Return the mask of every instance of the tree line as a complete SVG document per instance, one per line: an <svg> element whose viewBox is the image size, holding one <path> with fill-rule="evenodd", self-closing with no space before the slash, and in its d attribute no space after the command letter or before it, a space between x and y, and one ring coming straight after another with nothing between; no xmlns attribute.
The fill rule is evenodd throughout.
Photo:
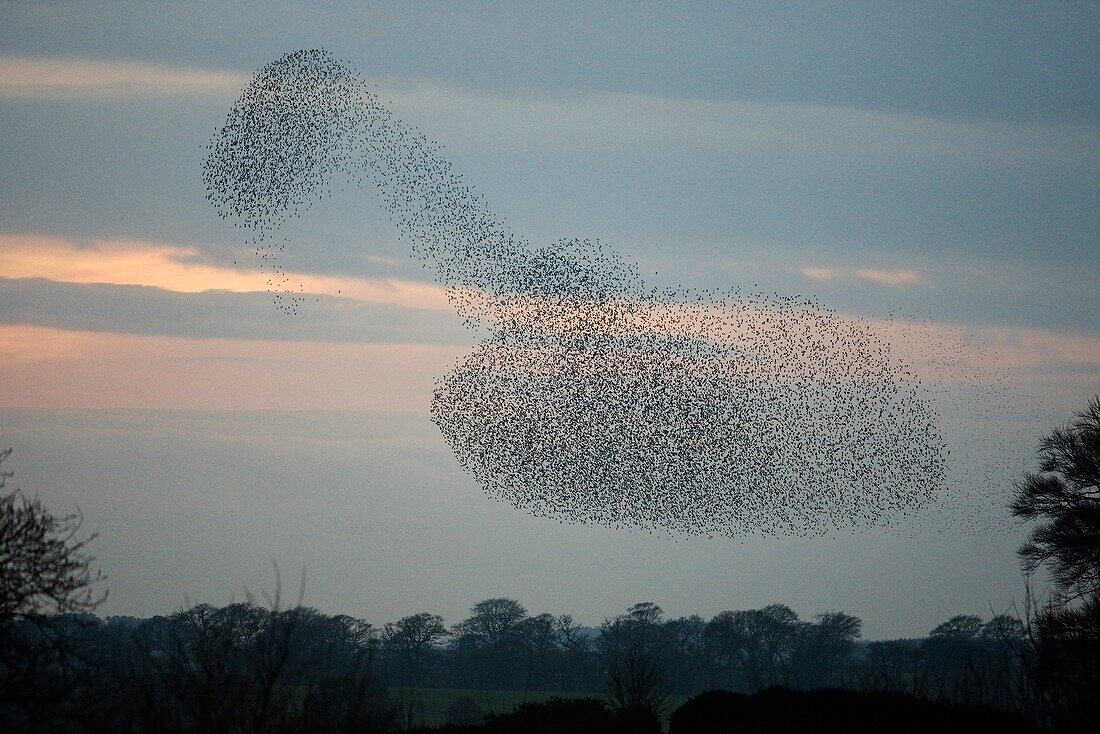
<svg viewBox="0 0 1100 734"><path fill-rule="evenodd" d="M247 601L219 607L203 604L149 619L71 614L52 619L51 633L64 638L65 646L43 645L42 629L28 620L15 632L41 658L29 667L52 674L8 691L7 704L40 702L40 709L51 707L71 717L93 714L94 721L142 721L153 724L196 722L203 731L232 731L227 722L241 716L260 721L281 711L288 691L299 697L303 717L324 715L364 722L399 717L402 702L415 705L416 690L430 687L555 692L574 695L607 695L619 708L644 707L662 710L671 694L690 695L716 688L752 693L778 684L800 690L827 687L897 691L1017 709L1025 633L1021 620L1001 615L986 620L962 615L940 624L923 639L861 643L861 620L841 612L826 612L806 621L782 603L755 609L722 612L707 620L697 615L666 619L659 605L639 602L595 629L579 627L569 615L531 614L517 600L495 597L474 604L468 617L448 629L440 615L423 612L378 627L346 615L328 615L300 604L288 609Z"/></svg>

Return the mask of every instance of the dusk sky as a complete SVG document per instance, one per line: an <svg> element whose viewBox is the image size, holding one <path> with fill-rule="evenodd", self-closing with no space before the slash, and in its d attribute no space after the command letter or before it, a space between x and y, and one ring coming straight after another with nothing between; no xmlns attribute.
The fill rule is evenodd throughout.
<svg viewBox="0 0 1100 734"><path fill-rule="evenodd" d="M264 6L178 3L0 3L0 448L13 447L14 482L58 511L80 508L111 592L101 614L161 615L195 600L221 603L270 586L272 559L294 580L306 568L306 603L380 623L423 610L457 621L481 598L512 595L534 611L569 612L588 625L649 599L673 616L786 603L803 615L836 608L863 618L866 638L920 636L951 615L1000 613L1023 598L1015 552L1025 533L1018 527L833 532L817 539L756 537L717 539L558 524L489 499L461 468L427 414L434 382L475 344L372 197L352 187L317 205L279 234L292 241L280 263L309 299L293 317L278 311L247 233L219 219L202 186L204 148L254 71L289 50L324 47L354 66L399 116L439 143L457 171L513 229L540 246L570 236L610 242L656 284L811 295L843 314L879 318L894 314L975 347L1023 402L997 431L1011 438L1012 470L1030 463L1039 437L1100 391L1100 5L1048 3L831 3L462 5L391 3Z"/></svg>

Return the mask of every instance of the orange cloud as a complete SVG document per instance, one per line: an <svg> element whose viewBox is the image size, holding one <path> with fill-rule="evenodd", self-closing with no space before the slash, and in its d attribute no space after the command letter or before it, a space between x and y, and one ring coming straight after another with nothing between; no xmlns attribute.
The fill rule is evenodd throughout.
<svg viewBox="0 0 1100 734"><path fill-rule="evenodd" d="M249 79L246 75L223 71L137 62L63 58L36 58L13 56L0 56L0 97L35 98L99 98L111 96L158 96L222 90L233 93L243 87Z"/></svg>
<svg viewBox="0 0 1100 734"><path fill-rule="evenodd" d="M843 275L842 271L836 268L807 266L800 269L800 271L804 276L813 280L833 280Z"/></svg>
<svg viewBox="0 0 1100 734"><path fill-rule="evenodd" d="M925 279L917 269L887 269L865 268L853 270L848 270L841 268L817 266L806 266L799 269L804 277L818 281L826 281L858 278L889 287L899 287L923 283Z"/></svg>
<svg viewBox="0 0 1100 734"><path fill-rule="evenodd" d="M918 284L924 281L920 272L914 269L894 269L890 270L874 269L859 269L854 272L859 277L885 286L896 287Z"/></svg>
<svg viewBox="0 0 1100 734"><path fill-rule="evenodd" d="M285 273L277 277L256 269L236 268L205 262L199 248L128 240L96 241L84 248L66 239L35 235L0 235L0 276L10 278L42 278L60 282L150 286L172 291L194 293L215 290L238 292L260 292L283 289L283 284L292 285L295 291L307 294L337 296L365 302L394 304L419 309L450 310L445 289L429 284L390 278L354 278L301 273Z"/></svg>

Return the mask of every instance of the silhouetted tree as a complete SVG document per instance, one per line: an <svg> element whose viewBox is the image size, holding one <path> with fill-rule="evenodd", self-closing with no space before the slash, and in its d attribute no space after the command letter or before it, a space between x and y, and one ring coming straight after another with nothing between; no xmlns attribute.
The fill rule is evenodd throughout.
<svg viewBox="0 0 1100 734"><path fill-rule="evenodd" d="M856 644L861 635L862 623L860 619L837 610L818 614L814 622L800 624L790 662L797 684L803 687L845 686L850 676Z"/></svg>
<svg viewBox="0 0 1100 734"><path fill-rule="evenodd" d="M482 686L488 684L505 688L515 672L515 654L519 648L518 624L527 616L527 609L516 600L508 598L494 598L480 601L471 608L471 616L454 627L452 634L456 643L456 653L466 658L467 665L472 668Z"/></svg>
<svg viewBox="0 0 1100 734"><path fill-rule="evenodd" d="M17 489L0 497L0 624L19 619L37 618L46 613L77 613L93 611L106 595L96 592L95 586L103 578L93 566L95 559L86 552L88 544L96 538L95 534L77 540L83 517L78 514L56 516L49 512L37 498L28 498ZM0 471L0 490L6 487L6 481L14 474ZM11 455L11 448L0 452L0 464Z"/></svg>
<svg viewBox="0 0 1100 734"><path fill-rule="evenodd" d="M860 673L860 685L863 689L902 692L914 692L922 661L919 642L912 640L888 640L869 642L864 651Z"/></svg>
<svg viewBox="0 0 1100 734"><path fill-rule="evenodd" d="M920 647L926 666L928 690L920 691L940 698L964 699L974 690L974 667L980 654L981 636L984 626L981 618L973 615L956 615L932 629Z"/></svg>
<svg viewBox="0 0 1100 734"><path fill-rule="evenodd" d="M1043 566L1049 570L1054 587L1048 605L1035 614L1031 628L1034 643L1028 661L1041 709L1053 725L1064 731L1089 730L1100 717L1100 605L1100 396L1094 396L1068 425L1055 429L1039 443L1040 472L1026 474L1017 485L1017 494L1010 508L1017 517L1033 523L1028 540L1018 551L1026 572L1032 572Z"/></svg>
<svg viewBox="0 0 1100 734"><path fill-rule="evenodd" d="M559 643L561 650L561 658L559 668L559 691L589 691L595 689L598 672L591 638L577 625L571 615L566 614L560 616L557 621Z"/></svg>
<svg viewBox="0 0 1100 734"><path fill-rule="evenodd" d="M662 608L651 602L643 602L631 606L626 614L605 620L597 640L597 645L601 653L606 657L611 657L621 652L631 650L652 653L658 641L659 627L663 614Z"/></svg>
<svg viewBox="0 0 1100 734"><path fill-rule="evenodd" d="M623 718L647 721L662 714L667 704L669 692L664 656L660 644L660 628L663 612L659 606L650 602L643 602L629 607L627 614L604 621L597 643L604 668L604 688L614 710Z"/></svg>
<svg viewBox="0 0 1100 734"><path fill-rule="evenodd" d="M752 692L784 681L786 677L786 663L791 650L796 641L800 623L797 614L785 605L773 604L761 609L721 612L708 623L706 629L708 644L716 656L720 667L725 669L727 681L732 678L733 687Z"/></svg>
<svg viewBox="0 0 1100 734"><path fill-rule="evenodd" d="M627 617L641 629L650 629L661 621L663 617L663 609L658 605L652 602L642 602L632 605L628 610Z"/></svg>
<svg viewBox="0 0 1100 734"><path fill-rule="evenodd" d="M1041 698L1047 717L1057 731L1082 732L1092 731L1100 716L1100 595L1091 595L1074 607L1052 605L1038 613L1034 622L1033 674L1036 680L1036 691Z"/></svg>
<svg viewBox="0 0 1100 734"><path fill-rule="evenodd" d="M0 496L0 730L15 731L47 726L50 722L70 719L79 712L73 710L75 690L84 685L90 673L86 662L78 659L71 644L77 626L95 621L82 616L94 610L106 595L95 587L103 579L86 547L95 537L78 538L82 520L79 514L55 516L36 498L28 498L18 489ZM14 474L0 470L0 491ZM0 464L11 455L11 448L0 452Z"/></svg>
<svg viewBox="0 0 1100 734"><path fill-rule="evenodd" d="M139 626L134 635L130 663L119 668L109 687L125 692L109 730L183 731L203 733L228 732L267 734L383 732L394 718L394 710L372 669L378 644L372 626L345 615L326 616L299 603L291 609L282 609L276 568L276 591L268 609L248 601L222 607L200 604Z"/></svg>
<svg viewBox="0 0 1100 734"><path fill-rule="evenodd" d="M471 608L471 616L456 626L454 636L472 639L488 648L499 647L513 638L516 627L527 615L527 609L517 601L509 598L495 598L480 601Z"/></svg>
<svg viewBox="0 0 1100 734"><path fill-rule="evenodd" d="M616 655L608 660L605 675L605 691L613 709L622 716L644 719L654 716L659 718L667 709L669 694L665 674L658 662L641 650L631 649Z"/></svg>
<svg viewBox="0 0 1100 734"><path fill-rule="evenodd" d="M418 686L422 684L426 668L431 664L438 653L438 644L447 637L448 632L440 615L425 612L405 617L396 622L385 624L382 636L383 648L389 661L396 666L400 682L404 685Z"/></svg>
<svg viewBox="0 0 1100 734"><path fill-rule="evenodd" d="M943 640L948 641L970 641L979 637L984 626L981 618L974 615L957 615L938 625L929 633L928 638L931 641Z"/></svg>
<svg viewBox="0 0 1100 734"><path fill-rule="evenodd" d="M550 670L557 660L559 650L559 631L557 619L547 612L523 619L517 624L516 629L520 642L520 653L524 661L525 673L524 689L529 690L533 688L541 689L547 686L550 679Z"/></svg>
<svg viewBox="0 0 1100 734"><path fill-rule="evenodd" d="M1041 441L1039 449L1040 473L1026 473L1017 486L1017 494L1010 507L1015 516L1034 523L1027 542L1019 552L1026 569L1033 571L1042 566L1049 568L1057 595L1056 602L1061 603L1100 594L1100 396L1093 396L1085 410L1077 414L1070 424L1055 429Z"/></svg>
<svg viewBox="0 0 1100 734"><path fill-rule="evenodd" d="M676 691L693 693L702 689L713 675L713 664L707 650L705 636L706 622L697 615L667 620L661 628L661 641L670 684Z"/></svg>

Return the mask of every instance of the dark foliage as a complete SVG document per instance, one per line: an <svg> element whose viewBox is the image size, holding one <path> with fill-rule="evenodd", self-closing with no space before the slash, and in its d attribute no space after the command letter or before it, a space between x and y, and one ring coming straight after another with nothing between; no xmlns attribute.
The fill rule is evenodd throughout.
<svg viewBox="0 0 1100 734"><path fill-rule="evenodd" d="M1035 619L1032 676L1045 711L1047 721L1059 731L1070 732L1092 732L1100 718L1100 597L1094 595L1075 607L1050 607L1039 613Z"/></svg>
<svg viewBox="0 0 1100 734"><path fill-rule="evenodd" d="M373 670L375 642L372 630L366 624L345 616L328 617L301 605L289 610L263 608L248 602L219 608L201 605L143 623L120 640L121 656L113 660L102 658L101 675L106 687L116 685L127 692L108 714L116 727L153 731L290 733L305 732L378 732L387 730L393 718L393 708Z"/></svg>
<svg viewBox="0 0 1100 734"><path fill-rule="evenodd" d="M382 636L383 647L393 664L394 674L398 676L403 685L419 686L438 658L438 643L447 637L448 633L442 617L438 615L425 612L407 616L396 622L386 624Z"/></svg>
<svg viewBox="0 0 1100 734"><path fill-rule="evenodd" d="M46 613L68 613L91 612L104 598L96 593L96 584L103 578L93 567L95 559L86 552L87 545L94 539L94 535L82 540L77 538L81 525L81 515L56 516L49 512L37 498L28 498L17 489L0 497L0 586L0 623L36 618ZM4 488L12 472L0 472L0 489ZM0 452L0 464L11 455L11 448Z"/></svg>
<svg viewBox="0 0 1100 734"><path fill-rule="evenodd" d="M491 681L502 690L538 690L599 696L600 704L622 726L644 727L666 713L669 694L692 694L729 681L745 694L761 690L753 681L807 689L820 679L866 690L888 690L1025 711L1015 686L1021 675L1025 639L1018 619L956 617L936 627L926 640L859 643L857 619L836 612L804 622L785 606L721 613L708 623L695 616L665 620L658 606L646 603L608 621L598 630L576 627L568 617L506 615L511 621L494 627L498 649L463 635L475 625L456 624L457 635L420 646L423 687L477 688L477 681ZM75 731L379 731L387 727L408 729L424 722L423 688L409 686L410 646L392 643L398 629L423 629L435 637L438 617L427 613L405 618L386 635L364 622L345 616L329 616L299 605L285 611L240 602L219 608L204 604L148 620L66 615L54 617L55 626L65 629L70 657L89 678L83 686L52 687L81 718ZM469 727L481 720L471 705L448 716L455 725ZM502 605L475 605L475 615ZM536 716L547 709L527 707L525 715Z"/></svg>
<svg viewBox="0 0 1100 734"><path fill-rule="evenodd" d="M480 723L484 717L484 713L481 709L480 705L471 697L467 696L462 696L454 701L448 708L446 712L447 723L463 726L472 726Z"/></svg>
<svg viewBox="0 0 1100 734"><path fill-rule="evenodd" d="M1057 589L1059 603L1100 594L1100 396L1094 396L1069 425L1055 429L1041 441L1039 451L1040 473L1027 473L1017 488L1017 495L1011 507L1016 516L1034 523L1028 541L1020 550L1020 556L1029 570L1047 566Z"/></svg>
<svg viewBox="0 0 1100 734"><path fill-rule="evenodd" d="M848 734L852 732L962 732L995 731L1001 734L1011 734L1036 731L1022 716L984 707L932 701L898 693L824 689L798 691L779 687L766 689L750 696L722 690L709 691L692 698L670 716L669 734L724 734L731 732L779 734L813 732L824 734Z"/></svg>
<svg viewBox="0 0 1100 734"><path fill-rule="evenodd" d="M78 538L82 520L79 514L60 516L50 513L37 498L28 498L18 489L0 496L0 731L23 731L49 726L61 726L79 713L74 708L75 693L88 684L89 668L74 645L94 618L84 617L102 601L104 594L98 592L97 585L102 579L86 546L96 537ZM0 470L0 491L13 473ZM0 463L10 456L11 449L0 451Z"/></svg>
<svg viewBox="0 0 1100 734"><path fill-rule="evenodd" d="M1031 644L1025 658L1038 718L1061 731L1091 731L1100 717L1100 569L1100 396L1094 396L1067 426L1057 428L1042 440L1039 447L1040 473L1027 473L1019 484L1012 510L1017 517L1033 523L1028 542L1018 551L1027 572L1046 567L1054 586L1048 605L1035 611L1029 626Z"/></svg>
<svg viewBox="0 0 1100 734"><path fill-rule="evenodd" d="M565 698L555 697L543 702L527 702L519 705L511 713L487 715L484 724L469 726L446 725L441 727L415 729L416 732L447 732L451 734L571 734L585 732L600 732L606 734L661 734L660 719L648 712L615 712L604 701L596 698Z"/></svg>

